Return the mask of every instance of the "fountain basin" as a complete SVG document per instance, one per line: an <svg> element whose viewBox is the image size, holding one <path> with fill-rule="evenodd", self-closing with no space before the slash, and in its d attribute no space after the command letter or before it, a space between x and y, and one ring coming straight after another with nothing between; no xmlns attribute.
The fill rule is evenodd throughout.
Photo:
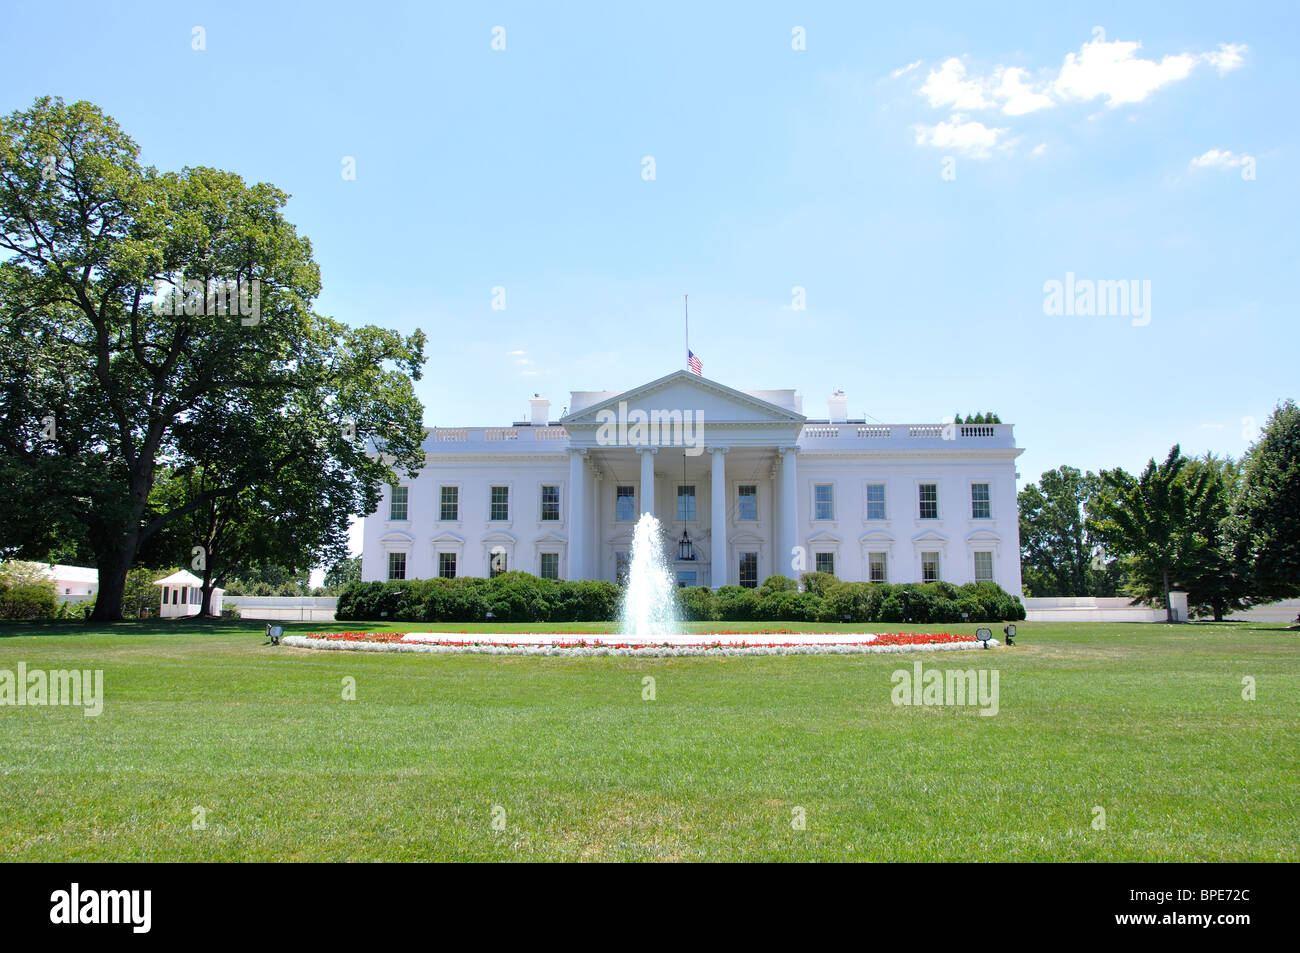
<svg viewBox="0 0 1300 953"><path fill-rule="evenodd" d="M980 649L981 645L972 635L948 633L847 633L763 632L681 633L669 635L637 636L584 633L353 633L313 633L283 638L284 645L310 649L453 654L659 657L700 656L888 654Z"/></svg>

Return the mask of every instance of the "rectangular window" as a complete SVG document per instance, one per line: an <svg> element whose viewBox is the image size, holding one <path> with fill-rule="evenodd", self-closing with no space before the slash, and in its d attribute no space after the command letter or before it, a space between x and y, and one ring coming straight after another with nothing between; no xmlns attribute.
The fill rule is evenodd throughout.
<svg viewBox="0 0 1300 953"><path fill-rule="evenodd" d="M616 489L616 521L634 521L636 517L635 487L631 485L618 485Z"/></svg>
<svg viewBox="0 0 1300 953"><path fill-rule="evenodd" d="M937 483L921 483L919 487L919 519L938 519L937 498Z"/></svg>
<svg viewBox="0 0 1300 953"><path fill-rule="evenodd" d="M388 580L401 580L406 578L406 553L398 552L390 552L388 555Z"/></svg>
<svg viewBox="0 0 1300 953"><path fill-rule="evenodd" d="M457 556L455 553L444 553L438 553L438 567L439 577L444 578L456 578Z"/></svg>
<svg viewBox="0 0 1300 953"><path fill-rule="evenodd" d="M873 552L869 554L869 581L873 583L888 583L887 562L887 554L884 552Z"/></svg>
<svg viewBox="0 0 1300 953"><path fill-rule="evenodd" d="M815 553L815 568L817 572L832 574L833 575L835 571L834 566L834 553Z"/></svg>
<svg viewBox="0 0 1300 953"><path fill-rule="evenodd" d="M677 575L677 587L692 587L696 586L697 575L696 571L679 571Z"/></svg>
<svg viewBox="0 0 1300 953"><path fill-rule="evenodd" d="M814 500L815 504L814 515L814 520L834 520L833 484L826 484L815 484L814 489Z"/></svg>
<svg viewBox="0 0 1300 953"><path fill-rule="evenodd" d="M940 578L940 565L938 552L922 552L922 582L937 582Z"/></svg>
<svg viewBox="0 0 1300 953"><path fill-rule="evenodd" d="M559 553L540 553L540 559L539 574L541 578L550 579L559 579Z"/></svg>
<svg viewBox="0 0 1300 953"><path fill-rule="evenodd" d="M440 520L454 522L459 521L459 486L442 486L440 492Z"/></svg>
<svg viewBox="0 0 1300 953"><path fill-rule="evenodd" d="M560 518L559 485L543 485L541 489L541 521L558 521Z"/></svg>
<svg viewBox="0 0 1300 953"><path fill-rule="evenodd" d="M618 586L626 586L630 563L630 557L628 552L615 552L615 581Z"/></svg>
<svg viewBox="0 0 1300 953"><path fill-rule="evenodd" d="M696 489L694 485L679 485L677 489L677 521L692 521L696 519Z"/></svg>
<svg viewBox="0 0 1300 953"><path fill-rule="evenodd" d="M991 519L990 485L986 483L973 483L971 487L971 519Z"/></svg>
<svg viewBox="0 0 1300 953"><path fill-rule="evenodd" d="M750 484L738 485L737 520L758 521L758 515L757 486Z"/></svg>
<svg viewBox="0 0 1300 953"><path fill-rule="evenodd" d="M494 547L489 556L489 576L493 577L504 574L508 571L508 559L507 554L503 548Z"/></svg>
<svg viewBox="0 0 1300 953"><path fill-rule="evenodd" d="M392 486L390 497L390 513L389 520L394 521L406 521L408 517L409 488L404 486Z"/></svg>
<svg viewBox="0 0 1300 953"><path fill-rule="evenodd" d="M510 520L509 511L509 486L491 486L490 491L490 521L506 521Z"/></svg>
<svg viewBox="0 0 1300 953"><path fill-rule="evenodd" d="M867 484L867 492L866 503L867 509L866 516L867 520L886 520L885 495L885 484L881 483Z"/></svg>
<svg viewBox="0 0 1300 953"><path fill-rule="evenodd" d="M740 553L739 564L739 584L746 588L756 588L758 583L757 574L757 552Z"/></svg>
<svg viewBox="0 0 1300 953"><path fill-rule="evenodd" d="M993 553L990 551L979 551L974 553L974 561L975 579L977 582L994 580L993 567Z"/></svg>

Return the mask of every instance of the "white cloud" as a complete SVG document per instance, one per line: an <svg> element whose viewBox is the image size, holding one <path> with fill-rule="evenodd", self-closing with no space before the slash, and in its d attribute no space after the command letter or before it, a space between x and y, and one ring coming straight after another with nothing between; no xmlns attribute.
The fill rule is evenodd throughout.
<svg viewBox="0 0 1300 953"><path fill-rule="evenodd" d="M1046 143L1039 143L1031 152L1031 157L1038 158L1045 154L1047 150L1047 146Z"/></svg>
<svg viewBox="0 0 1300 953"><path fill-rule="evenodd" d="M1002 101L1002 112L1007 115L1016 116L1031 113L1054 105L1053 99L1043 92L1036 90L1025 81L1026 71L1016 67L999 67L993 76L996 84L992 94Z"/></svg>
<svg viewBox="0 0 1300 953"><path fill-rule="evenodd" d="M973 110L993 108L995 104L985 94L983 81L966 80L966 68L959 58L954 57L945 61L938 70L932 70L920 90L921 94L927 97L932 107L949 107L955 110Z"/></svg>
<svg viewBox="0 0 1300 953"><path fill-rule="evenodd" d="M926 145L945 150L949 150L970 158L982 159L988 157L1008 130L1003 128L990 128L977 121L969 120L961 114L954 114L950 120L932 126L914 125L917 146Z"/></svg>
<svg viewBox="0 0 1300 953"><path fill-rule="evenodd" d="M1228 169L1242 166L1251 161L1252 157L1247 155L1234 153L1229 150L1210 149L1201 155L1192 159L1190 164L1192 168L1211 168Z"/></svg>
<svg viewBox="0 0 1300 953"><path fill-rule="evenodd" d="M1186 78L1201 58L1191 53L1167 55L1159 61L1144 59L1137 55L1142 43L1131 41L1107 41L1099 39L1084 44L1079 52L1067 54L1053 89L1062 98L1089 100L1104 97L1110 107L1143 101L1159 88Z"/></svg>
<svg viewBox="0 0 1300 953"><path fill-rule="evenodd" d="M1202 58L1216 68L1220 76L1239 68L1244 64L1244 53L1248 50L1248 46L1244 44L1220 44L1217 51L1204 54Z"/></svg>
<svg viewBox="0 0 1300 953"><path fill-rule="evenodd" d="M965 56L949 58L930 70L918 92L933 108L949 110L951 118L933 125L914 125L918 144L950 149L970 157L987 158L993 148L1009 149L1015 140L1005 139L1008 129L993 128L967 118L970 112L997 112L1009 117L1028 115L1070 101L1103 101L1107 108L1143 102L1159 89L1187 78L1200 65L1215 67L1220 76L1243 66L1246 44L1221 43L1214 52L1181 52L1150 60L1141 56L1142 43L1135 41L1107 41L1102 34L1065 56L1059 71L1044 70L1034 74L1018 66L995 65L985 74L969 71ZM896 78L921 66L921 59L891 73ZM1041 144L1030 153L1034 158L1044 154L1046 146ZM1103 113L1095 113L1087 118L1098 119Z"/></svg>

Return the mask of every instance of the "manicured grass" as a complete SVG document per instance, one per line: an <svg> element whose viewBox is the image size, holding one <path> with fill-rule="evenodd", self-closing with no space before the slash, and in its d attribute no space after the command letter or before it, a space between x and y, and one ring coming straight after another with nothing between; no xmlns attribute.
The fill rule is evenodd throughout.
<svg viewBox="0 0 1300 953"><path fill-rule="evenodd" d="M261 623L153 623L107 626L12 626L0 628L0 668L102 668L107 701L98 719L71 708L0 707L0 857L8 860L747 859L824 860L1296 860L1300 829L1300 634L1271 625L1023 625L1014 649L892 656L633 659L440 656L319 652L263 645ZM928 668L996 668L999 672L1000 714L982 718L974 707L895 707L890 674L919 660ZM287 632L395 628L319 623L287 625ZM1243 675L1256 679L1257 699L1242 700ZM655 678L656 701L642 700L644 677ZM356 700L342 698L345 676L356 679ZM711 628L738 630L797 627L726 624ZM1106 809L1106 829L1094 830L1094 806ZM493 805L504 809L504 830L493 830ZM205 811L206 830L191 829L195 808ZM794 808L804 809L806 830L791 826Z"/></svg>

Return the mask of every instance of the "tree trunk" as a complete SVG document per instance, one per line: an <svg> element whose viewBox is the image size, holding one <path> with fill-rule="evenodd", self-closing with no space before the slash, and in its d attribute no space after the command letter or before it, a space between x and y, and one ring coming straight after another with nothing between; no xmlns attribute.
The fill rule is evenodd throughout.
<svg viewBox="0 0 1300 953"><path fill-rule="evenodd" d="M132 557L119 548L105 553L97 553L96 558L98 571L98 590L93 610L88 621L120 621L122 617L122 604L126 577L131 565Z"/></svg>
<svg viewBox="0 0 1300 953"><path fill-rule="evenodd" d="M209 561L205 561L201 587L201 606L198 618L209 617L215 617L218 615L213 610L211 603L215 582L211 566Z"/></svg>

